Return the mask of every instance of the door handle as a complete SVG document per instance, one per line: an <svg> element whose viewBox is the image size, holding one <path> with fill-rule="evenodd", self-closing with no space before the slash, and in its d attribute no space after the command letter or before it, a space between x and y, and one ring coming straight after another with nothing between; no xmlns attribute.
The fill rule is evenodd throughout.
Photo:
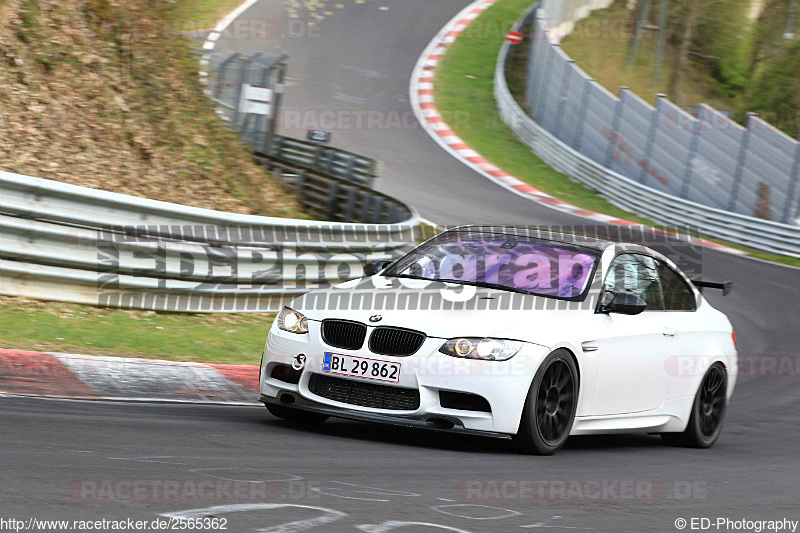
<svg viewBox="0 0 800 533"><path fill-rule="evenodd" d="M677 334L677 330L675 328L667 326L662 331L663 336L667 336L671 337L676 335Z"/></svg>

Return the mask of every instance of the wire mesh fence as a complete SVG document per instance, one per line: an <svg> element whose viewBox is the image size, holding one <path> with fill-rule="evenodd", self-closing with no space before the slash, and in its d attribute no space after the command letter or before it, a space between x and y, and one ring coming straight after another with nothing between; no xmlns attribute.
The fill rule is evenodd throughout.
<svg viewBox="0 0 800 533"><path fill-rule="evenodd" d="M248 56L237 53L231 54L212 54L209 60L209 74L208 87L212 101L217 105L217 111L221 118L237 131L244 141L263 153L271 153L275 136L275 118L280 107L288 56L284 54L275 56L257 52Z"/></svg>
<svg viewBox="0 0 800 533"><path fill-rule="evenodd" d="M287 66L288 55L267 55L261 51L250 55L214 53L209 57L208 68L207 94L215 105L219 116L259 153L279 158L321 171L336 177L372 188L376 187L380 166L379 162L373 159L313 142L281 136L276 130L276 119L279 115Z"/></svg>
<svg viewBox="0 0 800 533"><path fill-rule="evenodd" d="M532 118L546 130L580 153L614 171L660 191L715 208L785 223L792 223L798 215L800 196L800 140L792 139L751 112L743 126L708 105L700 105L694 113L689 113L660 94L654 107L623 87L616 96L597 83L574 63L557 44L558 37L550 34L552 26L562 33L566 22L585 16L592 7L592 1L572 0L568 2L544 0L525 25L529 32L530 45L525 95Z"/></svg>

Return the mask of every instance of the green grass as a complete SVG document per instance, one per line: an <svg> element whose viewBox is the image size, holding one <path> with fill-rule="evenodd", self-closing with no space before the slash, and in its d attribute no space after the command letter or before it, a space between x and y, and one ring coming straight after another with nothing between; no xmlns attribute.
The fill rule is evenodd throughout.
<svg viewBox="0 0 800 533"><path fill-rule="evenodd" d="M178 15L184 21L197 23L200 27L211 28L221 19L231 12L242 3L243 0L195 0L188 2L180 2L178 10Z"/></svg>
<svg viewBox="0 0 800 533"><path fill-rule="evenodd" d="M435 96L437 108L452 130L472 148L499 168L533 186L581 208L649 225L659 225L650 220L615 207L596 193L559 173L531 152L529 148L517 140L510 128L503 123L498 113L493 93L493 78L497 57L503 41L503 33L491 29L505 28L518 19L531 4L531 0L501 0L477 18L451 46L436 71L435 84ZM751 256L800 267L800 259L762 252L725 242L729 246L747 251ZM525 79L517 72L511 72L510 81L520 83ZM512 87L512 92L519 92L519 87Z"/></svg>
<svg viewBox="0 0 800 533"><path fill-rule="evenodd" d="M37 301L19 298L0 297L0 348L113 356L121 356L212 363L259 365L261 354L274 314L181 314L105 309L80 305Z"/></svg>
<svg viewBox="0 0 800 533"><path fill-rule="evenodd" d="M25 0L22 7L21 16L21 23L17 29L17 35L22 42L29 43L38 37L38 32L41 26L39 19L39 9L34 0Z"/></svg>

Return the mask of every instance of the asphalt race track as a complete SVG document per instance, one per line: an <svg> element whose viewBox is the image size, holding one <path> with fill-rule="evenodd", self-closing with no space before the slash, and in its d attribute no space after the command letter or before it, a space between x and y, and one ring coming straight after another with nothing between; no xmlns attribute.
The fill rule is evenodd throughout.
<svg viewBox="0 0 800 533"><path fill-rule="evenodd" d="M705 278L735 281L734 292L726 298L709 292L710 301L729 315L738 334L740 354L753 358L752 373L739 381L720 442L709 451L665 447L653 436L573 437L557 456L546 458L515 455L507 442L333 420L315 429L292 426L271 416L262 408L47 400L3 397L0 413L0 518L139 519L214 515L228 519L227 531L360 531L423 530L506 531L522 529L621 531L675 531L676 518L800 519L800 392L799 359L800 271L708 250L701 257ZM407 82L416 59L439 28L469 2L465 0L388 0L332 7L312 36L257 39L250 35L220 39L219 51L289 51L290 79L284 110L393 110L410 113ZM423 216L439 223L577 224L582 220L531 203L496 186L451 157L418 128L385 131L333 130L333 144L385 161L382 189L416 206ZM244 19L271 19L288 28L284 4L276 0L263 0L243 15ZM169 481L181 491L131 493L133 481L151 488ZM192 491L211 479L215 492L210 499L192 498ZM302 137L304 130L282 132Z"/></svg>

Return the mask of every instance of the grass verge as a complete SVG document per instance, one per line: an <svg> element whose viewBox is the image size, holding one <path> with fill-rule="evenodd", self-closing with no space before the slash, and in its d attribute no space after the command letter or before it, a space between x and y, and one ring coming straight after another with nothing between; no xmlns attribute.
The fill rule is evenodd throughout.
<svg viewBox="0 0 800 533"><path fill-rule="evenodd" d="M493 78L497 57L503 41L503 32L497 29L510 27L531 4L531 0L501 0L476 18L472 23L450 47L437 68L435 80L435 96L437 108L453 131L473 149L504 171L560 199L589 210L649 225L659 225L649 219L627 212L614 206L595 192L555 171L516 138L510 128L503 123L498 113L493 93ZM759 251L714 239L708 239L745 251L754 257L800 267L800 259ZM525 79L517 74L511 74L511 81Z"/></svg>
<svg viewBox="0 0 800 533"><path fill-rule="evenodd" d="M187 22L196 23L198 27L211 29L220 20L231 12L245 0L194 0L189 2L182 2L178 4L177 11L178 16Z"/></svg>
<svg viewBox="0 0 800 533"><path fill-rule="evenodd" d="M293 197L252 161L251 151L220 121L202 91L197 72L197 41L188 40L185 35L209 27L240 4L241 0L154 1L150 0L0 0L0 153L6 154L0 166L7 170L139 196L228 211L305 219ZM5 348L218 363L257 364L274 314L167 314L107 309L0 296L0 347ZM37 118L24 115L28 108L41 101L51 106L37 111ZM97 174L102 180L86 181Z"/></svg>
<svg viewBox="0 0 800 533"><path fill-rule="evenodd" d="M185 314L109 309L100 309L88 306L0 296L0 348L113 356L229 364L259 364L261 354L274 313L244 314Z"/></svg>
<svg viewBox="0 0 800 533"><path fill-rule="evenodd" d="M306 219L293 194L252 160L252 150L220 120L202 88L198 62L201 32L239 4L241 0L16 0L0 8L0 152L1 170L141 197L231 212Z"/></svg>

